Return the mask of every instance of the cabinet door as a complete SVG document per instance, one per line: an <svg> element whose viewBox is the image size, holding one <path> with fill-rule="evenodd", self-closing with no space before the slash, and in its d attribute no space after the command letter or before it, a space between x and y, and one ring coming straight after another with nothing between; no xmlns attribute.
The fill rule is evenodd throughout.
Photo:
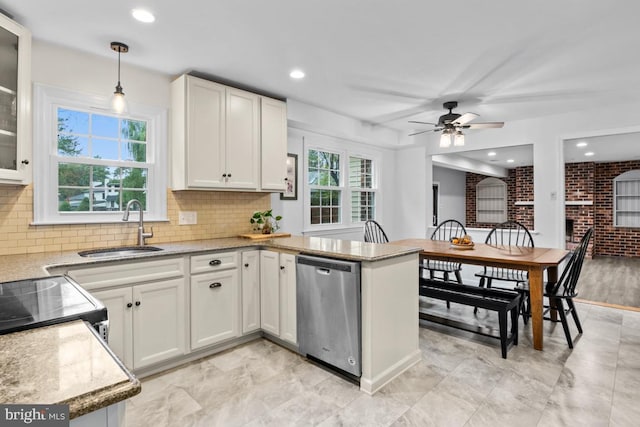
<svg viewBox="0 0 640 427"><path fill-rule="evenodd" d="M225 102L226 90L225 86L197 78L189 76L187 85L186 134L186 161L187 185L191 187L214 188L227 186L223 175L225 171L225 151L226 129L225 131L226 115Z"/></svg>
<svg viewBox="0 0 640 427"><path fill-rule="evenodd" d="M261 322L260 317L260 263L259 265L260 256L259 255L260 251L254 251L242 252L242 265L241 272L242 276L241 280L242 286L242 332L245 334L260 329Z"/></svg>
<svg viewBox="0 0 640 427"><path fill-rule="evenodd" d="M133 344L134 368L136 369L169 359L185 353L185 282L183 278L133 286Z"/></svg>
<svg viewBox="0 0 640 427"><path fill-rule="evenodd" d="M294 255L281 253L280 256L280 337L285 340L297 345L297 316L296 273L296 264Z"/></svg>
<svg viewBox="0 0 640 427"><path fill-rule="evenodd" d="M94 292L91 294L105 305L108 313L109 329L108 345L124 364L128 369L133 369L132 326L133 300L131 287L125 287L116 289Z"/></svg>
<svg viewBox="0 0 640 427"><path fill-rule="evenodd" d="M31 129L31 35L28 30L0 13L0 61L2 71L0 75L0 183L19 184L27 184L31 179L31 168L33 161L31 157L31 146L32 142Z"/></svg>
<svg viewBox="0 0 640 427"><path fill-rule="evenodd" d="M191 276L191 349L202 348L239 335L239 286L237 269Z"/></svg>
<svg viewBox="0 0 640 427"><path fill-rule="evenodd" d="M271 98L261 97L261 190L268 190L285 191L286 166L287 144L287 118L286 103Z"/></svg>
<svg viewBox="0 0 640 427"><path fill-rule="evenodd" d="M227 188L248 189L258 189L258 166L259 132L259 95L232 88L227 88L226 141L226 160Z"/></svg>
<svg viewBox="0 0 640 427"><path fill-rule="evenodd" d="M274 335L279 336L280 332L280 318L279 313L280 297L279 274L280 267L279 260L279 253L271 251L263 250L260 253L260 285L261 293L260 297L261 311L261 328L266 331Z"/></svg>

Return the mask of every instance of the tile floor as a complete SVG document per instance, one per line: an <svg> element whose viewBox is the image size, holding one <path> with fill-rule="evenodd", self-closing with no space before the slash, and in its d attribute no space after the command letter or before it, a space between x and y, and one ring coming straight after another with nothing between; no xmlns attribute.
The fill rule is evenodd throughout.
<svg viewBox="0 0 640 427"><path fill-rule="evenodd" d="M421 361L372 397L360 392L357 387L307 362L299 356L264 339L258 340L143 380L141 394L129 400L126 406L127 426L181 426L427 426L638 426L640 416L640 313L579 303L578 308L585 332L575 342L573 351L568 349L560 324L545 323L545 351L532 350L530 326L521 326L520 345L510 348L507 361L500 357L499 341L429 323L420 328ZM472 308L452 305L449 315L472 319ZM476 319L479 323L496 324L495 314L480 311ZM446 310L438 303L433 303L431 310Z"/></svg>

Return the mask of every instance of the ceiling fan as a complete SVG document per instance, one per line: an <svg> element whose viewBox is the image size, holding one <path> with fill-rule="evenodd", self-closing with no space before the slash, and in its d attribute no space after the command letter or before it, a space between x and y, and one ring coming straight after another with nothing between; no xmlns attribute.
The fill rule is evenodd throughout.
<svg viewBox="0 0 640 427"><path fill-rule="evenodd" d="M443 103L444 108L449 110L448 114L441 115L437 123L433 123L418 121L409 121L409 123L427 124L435 126L435 128L417 132L410 134L409 136L416 135L431 131L442 131L440 142L440 147L446 148L450 146L453 138L454 146L464 146L464 135L462 132L463 129L473 129L502 128L505 122L468 123L480 115L469 112L463 114L453 113L452 110L458 106L457 100Z"/></svg>

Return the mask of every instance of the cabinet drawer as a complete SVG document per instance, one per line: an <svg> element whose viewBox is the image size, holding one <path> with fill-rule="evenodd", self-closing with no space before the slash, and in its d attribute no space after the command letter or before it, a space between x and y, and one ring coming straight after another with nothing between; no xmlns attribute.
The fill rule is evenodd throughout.
<svg viewBox="0 0 640 427"><path fill-rule="evenodd" d="M190 267L190 272L194 274L215 271L234 268L237 268L238 264L238 252L225 252L223 253L214 253L191 256Z"/></svg>
<svg viewBox="0 0 640 427"><path fill-rule="evenodd" d="M184 258L181 257L177 258L173 258L153 260L146 260L142 262L124 262L102 266L73 269L66 273L84 288L88 290L93 290L129 284L136 284L144 282L183 276L185 267Z"/></svg>

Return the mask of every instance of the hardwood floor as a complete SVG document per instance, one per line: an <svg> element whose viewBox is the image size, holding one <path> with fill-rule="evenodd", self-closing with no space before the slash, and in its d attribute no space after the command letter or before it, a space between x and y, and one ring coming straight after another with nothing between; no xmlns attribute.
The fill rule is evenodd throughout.
<svg viewBox="0 0 640 427"><path fill-rule="evenodd" d="M596 257L591 259L585 259L582 272L576 289L581 300L631 307L640 307L640 258L606 257Z"/></svg>

